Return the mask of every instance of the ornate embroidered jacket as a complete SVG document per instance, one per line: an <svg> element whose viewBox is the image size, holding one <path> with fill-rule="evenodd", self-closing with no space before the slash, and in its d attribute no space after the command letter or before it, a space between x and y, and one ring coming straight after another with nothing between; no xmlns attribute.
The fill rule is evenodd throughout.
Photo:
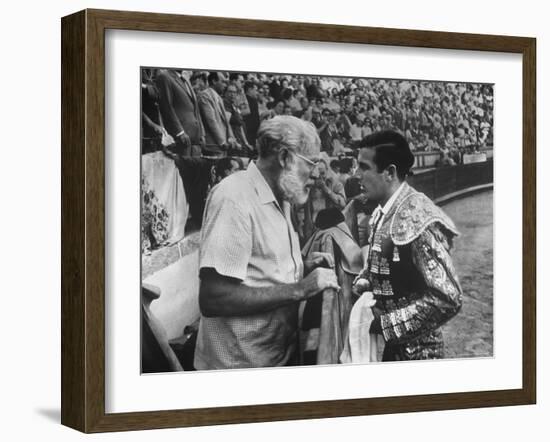
<svg viewBox="0 0 550 442"><path fill-rule="evenodd" d="M443 357L443 341L440 326L458 313L462 303L462 291L449 254L453 237L459 234L451 219L425 195L416 191L405 183L396 200L379 224L371 226L369 255L364 275L371 282L376 304L373 310L375 317L379 317L383 336L386 343L383 360L431 359Z"/></svg>

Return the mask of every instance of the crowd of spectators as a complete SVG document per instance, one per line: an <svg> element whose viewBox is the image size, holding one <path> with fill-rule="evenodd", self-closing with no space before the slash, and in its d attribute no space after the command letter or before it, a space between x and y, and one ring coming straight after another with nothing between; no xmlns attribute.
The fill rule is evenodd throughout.
<svg viewBox="0 0 550 442"><path fill-rule="evenodd" d="M157 100L157 113L154 107L144 107L144 127L151 123L163 126L184 149L190 144L201 147L194 152L217 156L234 150L244 156L253 156L256 130L262 120L277 115L293 115L311 122L316 126L322 142L322 149L331 157L344 153L351 153L358 142L370 133L391 128L404 134L414 152L438 151L450 153L451 158L458 159L457 153L470 152L492 144L493 116L493 86L488 84L437 82L405 80L369 79L247 73L198 72L167 70L149 70L143 81L143 88L149 95L143 102L149 104ZM174 93L168 89L166 78L171 75L189 90L195 109L182 113L181 119L195 119L203 129L189 140L179 138L185 124L172 124L178 109L174 102ZM151 131L144 130L144 137L149 138Z"/></svg>

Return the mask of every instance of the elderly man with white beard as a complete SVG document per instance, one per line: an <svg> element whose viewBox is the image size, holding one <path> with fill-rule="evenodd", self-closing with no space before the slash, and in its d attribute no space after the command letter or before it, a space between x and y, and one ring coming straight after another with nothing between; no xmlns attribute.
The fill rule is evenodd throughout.
<svg viewBox="0 0 550 442"><path fill-rule="evenodd" d="M277 116L262 123L258 132L257 146L259 156L257 162L251 162L247 170L235 173L213 188L207 201L200 245L200 279L199 302L201 315L194 362L197 370L283 366L296 364L299 303L328 288L339 289L334 270L330 269L334 264L330 256L320 253L305 263L302 259L299 241L290 219L290 205L305 203L312 185L317 177L316 167L320 150L320 141L314 125L291 116Z"/></svg>

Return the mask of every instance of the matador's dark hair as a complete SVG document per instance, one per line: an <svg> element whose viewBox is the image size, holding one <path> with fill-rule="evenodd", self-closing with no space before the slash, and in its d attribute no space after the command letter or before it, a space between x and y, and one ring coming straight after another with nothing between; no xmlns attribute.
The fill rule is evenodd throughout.
<svg viewBox="0 0 550 442"><path fill-rule="evenodd" d="M404 180L406 176L412 174L410 170L414 163L414 156L411 151L408 143L404 136L398 132L393 130L385 130L370 134L363 139L359 145L362 148L372 148L375 152L374 161L379 172L383 171L392 164L396 167L397 175L400 181Z"/></svg>

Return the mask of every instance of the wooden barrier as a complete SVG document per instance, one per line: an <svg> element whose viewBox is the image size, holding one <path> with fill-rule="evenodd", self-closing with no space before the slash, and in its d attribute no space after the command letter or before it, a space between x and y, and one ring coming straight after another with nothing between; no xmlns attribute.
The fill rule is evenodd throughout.
<svg viewBox="0 0 550 442"><path fill-rule="evenodd" d="M413 169L422 169L434 167L436 163L440 157L440 151L429 151L427 152L414 152L415 161L414 162ZM494 158L493 157L493 146L487 146L481 148L477 150L478 154L485 154L487 160ZM473 146L468 146L464 148L467 152L469 148L473 148ZM464 154L467 155L473 155L471 154Z"/></svg>
<svg viewBox="0 0 550 442"><path fill-rule="evenodd" d="M413 176L408 178L408 182L416 189L424 193L430 198L435 200L451 194L470 188L476 188L481 185L488 184L493 182L493 161L491 159L485 162L435 168L419 171L415 171Z"/></svg>
<svg viewBox="0 0 550 442"><path fill-rule="evenodd" d="M430 152L414 152L415 161L412 169L421 169L425 168L434 167L436 162L440 159L440 151L434 151Z"/></svg>

